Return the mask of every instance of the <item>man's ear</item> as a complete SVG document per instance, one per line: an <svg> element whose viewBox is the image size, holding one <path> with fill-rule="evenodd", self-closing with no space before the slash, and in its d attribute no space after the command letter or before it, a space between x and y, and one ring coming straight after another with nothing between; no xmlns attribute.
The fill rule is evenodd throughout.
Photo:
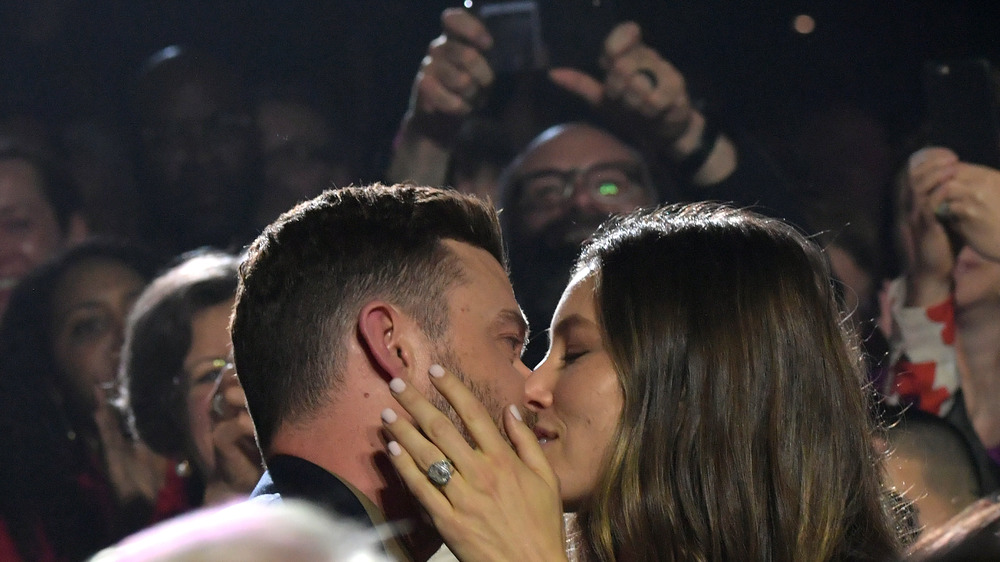
<svg viewBox="0 0 1000 562"><path fill-rule="evenodd" d="M365 305L359 313L358 326L362 342L374 366L385 374L387 379L405 375L414 365L414 343L411 338L415 324L396 307L384 301L372 301Z"/></svg>

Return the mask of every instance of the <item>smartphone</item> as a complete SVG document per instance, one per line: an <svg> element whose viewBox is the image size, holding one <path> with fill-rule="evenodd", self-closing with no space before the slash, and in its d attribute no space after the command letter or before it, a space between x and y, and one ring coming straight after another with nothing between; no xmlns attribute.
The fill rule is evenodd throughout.
<svg viewBox="0 0 1000 562"><path fill-rule="evenodd" d="M931 61L925 64L923 73L926 99L928 138L929 144L948 148L954 151L962 161L989 166L1000 169L1000 128L998 120L997 90L990 63L984 59L962 59L946 61Z"/></svg>
<svg viewBox="0 0 1000 562"><path fill-rule="evenodd" d="M541 70L548 66L547 48L543 40L541 20L538 5L534 0L519 0L502 2L485 2L479 5L475 13L487 28L493 39L493 48L486 53L487 60L494 72L498 74L507 74Z"/></svg>

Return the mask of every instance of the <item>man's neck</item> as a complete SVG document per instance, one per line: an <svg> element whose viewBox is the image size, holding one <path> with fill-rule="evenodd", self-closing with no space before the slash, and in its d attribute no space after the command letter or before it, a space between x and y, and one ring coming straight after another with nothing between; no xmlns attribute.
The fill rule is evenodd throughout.
<svg viewBox="0 0 1000 562"><path fill-rule="evenodd" d="M271 454L291 455L307 460L333 474L357 489L383 514L387 522L405 521L409 526L408 534L400 538L414 561L423 561L430 557L441 545L441 539L434 529L422 520L420 506L399 479L386 454L379 421L379 412L386 407L397 406L388 393L388 389L354 388L350 380L345 380L343 386L338 388L336 402L325 404L323 412L294 427L286 426L279 430L272 443Z"/></svg>

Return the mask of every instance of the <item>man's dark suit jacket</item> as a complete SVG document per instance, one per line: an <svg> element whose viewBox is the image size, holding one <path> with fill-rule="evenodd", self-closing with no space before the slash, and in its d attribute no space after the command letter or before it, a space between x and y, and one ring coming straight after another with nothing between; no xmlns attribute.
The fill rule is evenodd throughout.
<svg viewBox="0 0 1000 562"><path fill-rule="evenodd" d="M267 465L268 470L264 473L251 495L251 501L268 503L279 502L285 499L300 499L319 505L339 519L348 519L373 533L377 533L377 525L385 523L376 507L369 501L367 510L361 494L336 476L319 466L302 458L288 455L278 455L268 460ZM383 552L398 560L408 560L409 558L398 542L390 539L383 539L381 545Z"/></svg>

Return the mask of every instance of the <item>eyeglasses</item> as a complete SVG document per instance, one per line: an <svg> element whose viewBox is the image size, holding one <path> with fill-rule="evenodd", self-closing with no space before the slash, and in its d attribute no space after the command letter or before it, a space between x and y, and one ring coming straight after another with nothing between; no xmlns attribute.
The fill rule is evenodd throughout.
<svg viewBox="0 0 1000 562"><path fill-rule="evenodd" d="M532 210L547 210L560 207L580 189L597 201L618 202L638 202L644 195L641 168L637 163L628 161L600 162L586 168L577 168L570 170L545 169L529 173L517 179L517 183L520 188L520 204Z"/></svg>
<svg viewBox="0 0 1000 562"><path fill-rule="evenodd" d="M235 366L227 358L213 358L203 360L184 370L187 381L188 392L194 394L213 394L218 391L224 376L235 374ZM183 380L179 377L175 377L173 381L175 385L181 385Z"/></svg>

